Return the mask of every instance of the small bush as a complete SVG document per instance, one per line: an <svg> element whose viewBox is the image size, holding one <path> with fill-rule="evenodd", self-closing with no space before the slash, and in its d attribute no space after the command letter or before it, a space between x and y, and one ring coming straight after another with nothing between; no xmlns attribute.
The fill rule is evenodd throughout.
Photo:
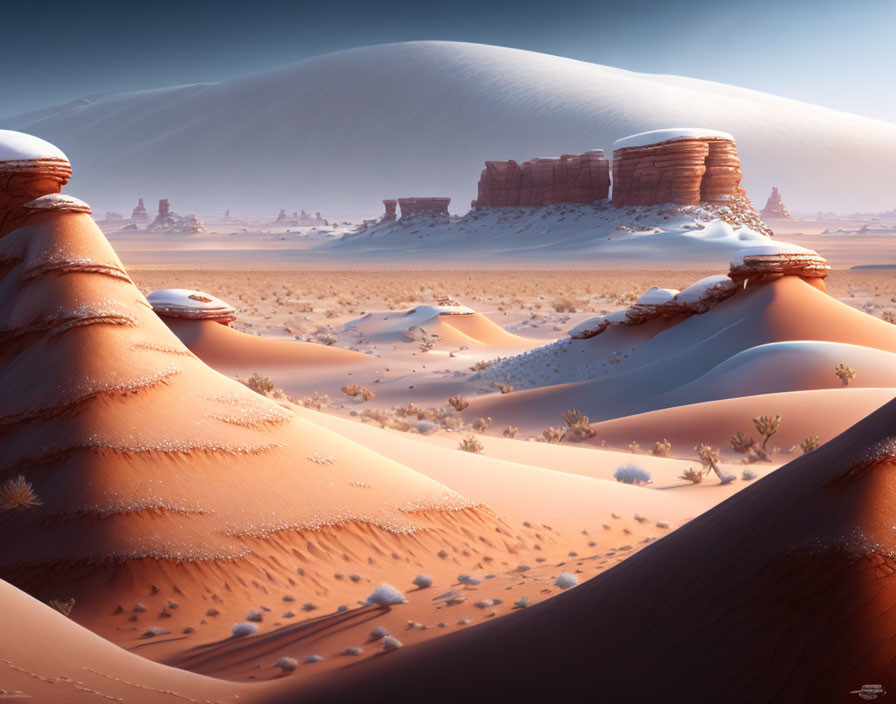
<svg viewBox="0 0 896 704"><path fill-rule="evenodd" d="M270 378L261 376L257 373L253 373L249 378L243 382L249 389L261 395L266 396L273 392L274 388L274 383Z"/></svg>
<svg viewBox="0 0 896 704"><path fill-rule="evenodd" d="M578 442L595 436L596 432L591 426L589 417L576 408L563 412L563 418L567 425L567 429L564 438L573 442Z"/></svg>
<svg viewBox="0 0 896 704"><path fill-rule="evenodd" d="M762 439L761 449L765 451L769 439L779 430L783 416L779 414L773 418L765 415L754 418L753 422L757 432Z"/></svg>
<svg viewBox="0 0 896 704"><path fill-rule="evenodd" d="M0 512L8 510L25 509L32 508L38 506L42 503L38 498L30 482L26 481L23 475L18 475L17 477L6 480L0 487Z"/></svg>
<svg viewBox="0 0 896 704"><path fill-rule="evenodd" d="M616 481L626 484L637 485L639 486L651 483L651 473L633 464L623 465L618 467L613 476Z"/></svg>
<svg viewBox="0 0 896 704"><path fill-rule="evenodd" d="M518 428L514 426L507 426L503 431L503 436L507 438L516 438L518 434Z"/></svg>
<svg viewBox="0 0 896 704"><path fill-rule="evenodd" d="M835 375L839 377L845 387L849 385L850 381L854 379L856 375L856 371L844 363L840 363L834 370Z"/></svg>
<svg viewBox="0 0 896 704"><path fill-rule="evenodd" d="M744 469L742 473L741 477L743 481L752 481L756 479L758 475L757 476L756 472L750 469Z"/></svg>
<svg viewBox="0 0 896 704"><path fill-rule="evenodd" d="M652 455L660 457L668 457L671 451L671 443L667 439L663 438L662 440L656 442L651 452Z"/></svg>
<svg viewBox="0 0 896 704"><path fill-rule="evenodd" d="M477 432L483 433L487 430L490 425L491 421L491 417L481 417L474 420L472 424L473 429Z"/></svg>
<svg viewBox="0 0 896 704"><path fill-rule="evenodd" d="M511 384L498 384L498 388L501 394L506 394L510 393L514 391L514 386Z"/></svg>
<svg viewBox="0 0 896 704"><path fill-rule="evenodd" d="M469 402L460 395L456 395L448 398L448 402L458 413L464 410L469 406Z"/></svg>
<svg viewBox="0 0 896 704"><path fill-rule="evenodd" d="M559 587L562 589L567 589L578 584L578 577L574 574L568 572L564 572L560 574L555 582L555 586Z"/></svg>
<svg viewBox="0 0 896 704"><path fill-rule="evenodd" d="M380 648L386 651L396 650L404 646L398 639L390 635L388 635L381 639Z"/></svg>
<svg viewBox="0 0 896 704"><path fill-rule="evenodd" d="M679 476L680 479L691 482L693 484L697 484L701 483L704 475L702 471L695 470L695 469L690 467L685 470Z"/></svg>
<svg viewBox="0 0 896 704"><path fill-rule="evenodd" d="M329 404L330 400L329 396L315 391L312 395L301 398L301 405L308 409L320 410L325 405Z"/></svg>
<svg viewBox="0 0 896 704"><path fill-rule="evenodd" d="M232 628L232 634L236 637L240 637L255 634L258 630L258 626L253 623L248 622L236 623Z"/></svg>
<svg viewBox="0 0 896 704"><path fill-rule="evenodd" d="M393 586L387 583L382 583L367 597L367 603L385 607L393 605L409 603L404 595L397 589Z"/></svg>
<svg viewBox="0 0 896 704"><path fill-rule="evenodd" d="M483 453L484 447L481 442L472 435L468 435L460 441L458 448L463 451L473 453Z"/></svg>
<svg viewBox="0 0 896 704"><path fill-rule="evenodd" d="M890 323L896 325L896 312L887 310L883 312L882 317L882 321Z"/></svg>
<svg viewBox="0 0 896 704"><path fill-rule="evenodd" d="M730 442L732 447L736 452L745 453L749 451L755 444L755 439L751 437L746 437L742 432L738 432L737 434L731 437Z"/></svg>
<svg viewBox="0 0 896 704"><path fill-rule="evenodd" d="M304 664L313 664L318 663L323 661L323 656L316 654L308 655L304 660Z"/></svg>
<svg viewBox="0 0 896 704"><path fill-rule="evenodd" d="M433 582L432 578L426 575L422 574L418 574L412 583L419 588L427 588L431 586Z"/></svg>
<svg viewBox="0 0 896 704"><path fill-rule="evenodd" d="M566 432L565 430L551 426L543 431L542 435L545 441L549 443L559 443L564 439Z"/></svg>
<svg viewBox="0 0 896 704"><path fill-rule="evenodd" d="M806 438L800 443L800 448L804 454L808 453L816 449L820 446L820 440L818 435L814 435Z"/></svg>
<svg viewBox="0 0 896 704"><path fill-rule="evenodd" d="M294 658L286 656L282 656L276 661L275 666L286 672L295 670L299 662Z"/></svg>
<svg viewBox="0 0 896 704"><path fill-rule="evenodd" d="M340 391L353 398L360 397L362 401L369 401L375 399L375 393L366 388L357 384L349 384L342 387Z"/></svg>

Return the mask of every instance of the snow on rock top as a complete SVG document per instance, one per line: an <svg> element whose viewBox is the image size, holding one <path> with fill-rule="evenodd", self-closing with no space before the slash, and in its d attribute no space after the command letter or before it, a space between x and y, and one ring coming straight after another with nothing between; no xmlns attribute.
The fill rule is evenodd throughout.
<svg viewBox="0 0 896 704"><path fill-rule="evenodd" d="M795 244L784 242L770 242L758 245L754 245L740 250L735 253L731 261L731 266L738 266L743 265L746 257L789 255L804 255L814 257L819 257L818 253L814 251Z"/></svg>
<svg viewBox="0 0 896 704"><path fill-rule="evenodd" d="M636 134L617 140L613 144L613 150L653 145L680 139L723 139L735 142L733 135L722 131L699 128L670 128L653 130Z"/></svg>
<svg viewBox="0 0 896 704"><path fill-rule="evenodd" d="M466 306L460 305L447 305L443 306L425 305L421 305L416 307L408 313L424 319L429 319L438 315L467 315L474 314L476 311Z"/></svg>
<svg viewBox="0 0 896 704"><path fill-rule="evenodd" d="M667 289L655 287L645 292L636 302L635 305L645 305L656 306L663 305L670 302L679 292L675 289Z"/></svg>
<svg viewBox="0 0 896 704"><path fill-rule="evenodd" d="M93 213L91 207L83 201L75 197L58 193L53 193L42 196L26 203L24 207L31 210L46 211Z"/></svg>
<svg viewBox="0 0 896 704"><path fill-rule="evenodd" d="M696 304L701 302L711 295L714 290L724 291L733 290L737 287L728 275L720 274L706 277L692 284L677 294L676 301L681 304L688 305Z"/></svg>
<svg viewBox="0 0 896 704"><path fill-rule="evenodd" d="M29 134L8 130L0 130L0 162L17 162L50 159L68 162L66 155L59 149L51 143Z"/></svg>

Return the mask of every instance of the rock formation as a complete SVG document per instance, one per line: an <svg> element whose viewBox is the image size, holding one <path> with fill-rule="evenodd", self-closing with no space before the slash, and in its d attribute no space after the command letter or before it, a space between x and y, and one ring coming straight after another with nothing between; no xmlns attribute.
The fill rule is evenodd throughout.
<svg viewBox="0 0 896 704"><path fill-rule="evenodd" d="M730 265L729 277L736 282L757 280L772 275L798 276L807 279L824 279L831 267L825 259L814 251L793 244L776 242L768 245L741 250L735 256ZM821 289L824 283L817 282Z"/></svg>
<svg viewBox="0 0 896 704"><path fill-rule="evenodd" d="M761 215L768 218L789 219L793 217L784 204L777 187L773 187L770 195L765 206L761 211Z"/></svg>
<svg viewBox="0 0 896 704"><path fill-rule="evenodd" d="M385 199L381 202L383 202L385 210L383 220L396 220L396 215L397 199Z"/></svg>
<svg viewBox="0 0 896 704"><path fill-rule="evenodd" d="M702 202L724 203L735 197L742 197L746 194L738 187L742 176L734 139L729 133L689 128L660 130L633 135L615 142L613 156L613 205L617 207L673 203L681 205L695 205Z"/></svg>
<svg viewBox="0 0 896 704"><path fill-rule="evenodd" d="M562 203L586 203L608 198L610 183L610 166L602 150L596 149L577 155L566 154L556 158L537 158L526 161L521 165L514 161L487 161L478 185L478 199L472 203L473 207L540 206Z"/></svg>
<svg viewBox="0 0 896 704"><path fill-rule="evenodd" d="M71 176L71 168L67 158L58 148L33 136L0 129L0 236L19 227L34 217L38 210L26 206L42 196L58 193Z"/></svg>
<svg viewBox="0 0 896 704"><path fill-rule="evenodd" d="M137 206L132 210L131 221L137 223L150 222L150 215L145 207L143 198L139 198Z"/></svg>
<svg viewBox="0 0 896 704"><path fill-rule="evenodd" d="M401 218L423 214L448 216L448 209L451 199L446 197L411 197L397 199L401 210Z"/></svg>
<svg viewBox="0 0 896 704"><path fill-rule="evenodd" d="M155 220L147 227L147 231L160 232L186 232L197 233L206 231L204 225L193 215L181 216L170 211L169 199L160 199L158 214Z"/></svg>
<svg viewBox="0 0 896 704"><path fill-rule="evenodd" d="M287 219L287 217L284 209L281 209L276 219L276 223L281 223Z"/></svg>

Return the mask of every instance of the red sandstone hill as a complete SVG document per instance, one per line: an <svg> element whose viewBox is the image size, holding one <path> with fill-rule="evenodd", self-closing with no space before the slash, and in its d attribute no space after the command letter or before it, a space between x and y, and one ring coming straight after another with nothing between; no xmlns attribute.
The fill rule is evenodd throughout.
<svg viewBox="0 0 896 704"><path fill-rule="evenodd" d="M426 702L486 701L498 693L506 701L609 701L840 702L865 683L891 682L896 662L896 581L896 540L891 509L896 499L896 399L817 450L794 461L602 575L551 600L517 614L357 667L350 679L318 681L302 693L302 701L331 703L383 699L399 684L403 692L425 692Z"/></svg>

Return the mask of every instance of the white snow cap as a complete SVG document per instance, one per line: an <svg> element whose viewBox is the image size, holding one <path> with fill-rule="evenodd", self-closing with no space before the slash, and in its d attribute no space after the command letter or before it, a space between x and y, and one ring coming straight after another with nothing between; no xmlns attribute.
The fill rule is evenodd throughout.
<svg viewBox="0 0 896 704"><path fill-rule="evenodd" d="M91 214L92 210L88 204L77 198L59 193L55 193L42 196L25 204L25 208L42 211L80 212Z"/></svg>
<svg viewBox="0 0 896 704"><path fill-rule="evenodd" d="M636 134L615 141L613 145L614 150L658 144L673 140L706 138L711 139L724 139L734 142L735 138L731 134L721 131L699 128L669 128L649 131Z"/></svg>
<svg viewBox="0 0 896 704"><path fill-rule="evenodd" d="M817 252L791 243L777 241L750 247L739 250L733 255L731 262L731 266L739 266L743 265L746 257L761 256L765 257L769 256L784 255L803 255L815 257L820 256Z"/></svg>
<svg viewBox="0 0 896 704"><path fill-rule="evenodd" d="M198 319L233 320L235 316L235 309L225 302L209 294L198 291L186 289L161 289L148 294L147 299L157 314Z"/></svg>
<svg viewBox="0 0 896 704"><path fill-rule="evenodd" d="M35 136L20 132L8 130L0 130L0 162L9 161L21 162L42 159L54 159L68 162L68 158L62 151L52 144Z"/></svg>
<svg viewBox="0 0 896 704"><path fill-rule="evenodd" d="M714 290L723 291L734 290L738 285L727 275L721 274L706 277L692 284L677 294L676 300L683 304L696 304L703 301Z"/></svg>
<svg viewBox="0 0 896 704"><path fill-rule="evenodd" d="M636 301L635 305L649 305L658 306L670 302L679 291L675 289L669 289L654 287L647 291Z"/></svg>
<svg viewBox="0 0 896 704"><path fill-rule="evenodd" d="M407 315L412 315L427 319L441 315L468 315L477 312L471 308L461 305L451 306L420 305L407 312Z"/></svg>
<svg viewBox="0 0 896 704"><path fill-rule="evenodd" d="M584 321L575 326L568 331L568 337L575 339L587 339L595 336L604 330L608 325L604 316L598 316Z"/></svg>

